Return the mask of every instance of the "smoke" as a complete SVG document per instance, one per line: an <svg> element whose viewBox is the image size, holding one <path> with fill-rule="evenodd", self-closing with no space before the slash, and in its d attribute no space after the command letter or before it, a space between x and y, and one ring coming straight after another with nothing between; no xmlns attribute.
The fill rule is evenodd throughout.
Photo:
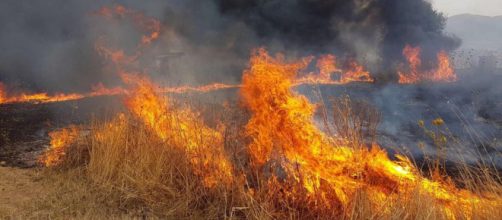
<svg viewBox="0 0 502 220"><path fill-rule="evenodd" d="M421 0L217 0L210 1L182 0L136 2L127 0L119 1L72 1L56 0L48 2L26 2L9 0L0 2L0 80L17 82L32 88L44 90L86 90L94 83L113 81L114 76L103 69L105 63L97 54L94 47L97 38L106 34L124 48L133 48L139 37L137 30L101 20L91 13L106 5L120 4L144 13L160 20L163 25L162 37L145 54L142 65L152 70L153 74L166 79L172 83L204 83L210 81L239 81L241 72L245 66L251 49L264 46L273 52L284 52L292 56L332 53L357 59L368 66L376 76L382 73L395 75L394 65L402 60L401 51L405 44L419 45L424 48L425 57L435 58L435 54L439 49L451 50L458 46L458 40L443 34L444 19L442 15L434 11L428 2Z"/></svg>
<svg viewBox="0 0 502 220"><path fill-rule="evenodd" d="M14 82L22 84L27 84L31 87L48 90L55 86L61 90L73 88L83 88L78 84L84 84L90 80L98 78L100 64L93 51L93 42L87 32L90 24L86 22L88 11L92 9L83 1L36 1L32 2L8 0L0 2L0 81Z"/></svg>
<svg viewBox="0 0 502 220"><path fill-rule="evenodd" d="M433 10L430 3L422 0L270 0L238 1L234 0L216 0L222 13L236 18L248 24L257 34L262 39L266 39L264 44L272 39L278 40L289 49L295 49L311 53L340 53L355 56L361 61L365 61L376 72L394 73L393 69L396 62L402 60L401 52L405 45L409 44L423 47L426 58L432 59L439 50L452 50L459 46L459 39L443 34L445 19L443 15Z"/></svg>

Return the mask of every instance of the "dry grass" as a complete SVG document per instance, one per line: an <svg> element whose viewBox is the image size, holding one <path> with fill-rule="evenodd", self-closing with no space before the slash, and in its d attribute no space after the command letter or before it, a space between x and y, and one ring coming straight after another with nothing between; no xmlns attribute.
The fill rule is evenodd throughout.
<svg viewBox="0 0 502 220"><path fill-rule="evenodd" d="M454 217L461 219L502 219L502 204L474 204L470 207L455 207L446 212L445 205L418 188L404 194L399 194L374 206L375 196L370 189L360 188L351 200L349 209L341 213L336 207L330 211L307 200L306 192L298 191L301 187L285 184L274 184L274 181L284 181L280 179L270 180L267 174L257 173L249 168L245 147L245 141L239 131L243 124L226 125L225 138L225 147L234 165L235 180L231 186L219 185L205 188L203 179L189 162L195 156L177 146L170 146L168 141L160 139L151 129L132 116L122 115L108 122L94 122L90 127L90 133L83 136L70 147L62 164L49 171L48 179L56 185L46 198L37 202L31 209L39 216L51 218L88 218L92 219L145 217L179 219L367 219L450 219ZM337 103L339 116L344 116L336 122L340 128L334 130L346 132L340 135L346 138L360 138L353 147L361 147L363 139L376 125L378 114L371 110L367 112L355 112L353 107L361 104L354 104L348 99L339 99ZM459 177L463 180L466 188L483 197L499 197L502 187L491 172L481 169L474 170L466 165ZM225 117L217 119L224 122L233 121L237 113L222 112ZM298 197L288 196L288 190L295 193ZM465 212L472 209L472 213Z"/></svg>
<svg viewBox="0 0 502 220"><path fill-rule="evenodd" d="M345 95L337 98L332 98L333 116L332 126L335 133L341 137L348 140L355 146L361 146L368 142L376 142L377 134L377 127L380 121L381 115L375 107L364 101L352 100L349 96Z"/></svg>

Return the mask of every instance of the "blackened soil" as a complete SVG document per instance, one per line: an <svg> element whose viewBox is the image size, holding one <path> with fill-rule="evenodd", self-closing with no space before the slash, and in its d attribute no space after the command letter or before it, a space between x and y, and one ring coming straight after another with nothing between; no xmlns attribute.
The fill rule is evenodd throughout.
<svg viewBox="0 0 502 220"><path fill-rule="evenodd" d="M49 103L45 104L29 103L0 105L0 166L29 167L38 166L37 158L49 145L50 140L48 136L49 132L74 124L86 124L95 119L102 119L120 110L120 98L116 97L98 97L81 100L57 103Z"/></svg>

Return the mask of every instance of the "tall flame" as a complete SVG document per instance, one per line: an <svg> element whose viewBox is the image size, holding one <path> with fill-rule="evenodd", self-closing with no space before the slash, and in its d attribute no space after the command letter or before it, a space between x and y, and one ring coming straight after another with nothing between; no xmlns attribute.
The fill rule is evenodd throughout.
<svg viewBox="0 0 502 220"><path fill-rule="evenodd" d="M246 133L252 140L248 147L249 152L254 167L259 171L269 170L271 165L278 163L280 168L286 171L287 182L273 181L282 178L280 172L273 173L270 182L272 187L287 188L287 194L290 199L298 199L303 196L302 191L307 190L306 200L326 208L341 208L346 211L357 190L368 189L375 205L385 201L390 202L399 194L410 195L406 193L418 188L422 192L429 194L439 201L447 203L447 210L450 205L460 205L467 208L472 203L480 203L481 199L466 191L457 189L451 184L433 181L423 178L406 157L397 155L399 161L393 161L388 158L386 153L375 144L370 151L365 148L349 148L346 141L335 140L328 137L317 128L312 121L314 107L305 97L295 93L291 90L298 72L307 66L309 57L292 63L287 63L280 55L276 58L269 56L264 49L258 49L252 56L249 69L245 71L243 78L243 86L241 92L245 104L253 114L246 127ZM288 188L285 184L291 184Z"/></svg>
<svg viewBox="0 0 502 220"><path fill-rule="evenodd" d="M128 109L139 119L148 126L170 147L176 147L186 151L191 156L190 161L197 175L200 175L203 179L205 186L209 187L213 187L220 183L230 184L233 180L232 172L233 170L232 165L226 157L223 147L223 137L219 132L206 126L197 113L192 110L188 107L181 108L177 108L170 105L169 98L160 96L155 86L147 77L123 73L122 77L125 82L134 88L126 98L125 103Z"/></svg>
<svg viewBox="0 0 502 220"><path fill-rule="evenodd" d="M349 62L345 68L338 68L335 55L324 55L317 60L318 74L310 73L303 77L297 77L312 61L314 57L307 57L290 63L281 55L271 57L264 48L253 52L248 69L243 74L242 85L214 84L197 87L184 86L163 88L159 87L143 74L133 74L125 72L126 66L141 55L140 49L158 38L160 31L160 23L139 13L118 5L112 8L104 7L98 13L108 18L129 16L143 30L149 31L141 39L137 52L130 56L122 50L113 50L98 44L98 51L115 64L120 76L129 89L108 89L99 84L90 95L115 94L124 94L126 108L168 146L186 151L195 174L201 177L205 186L211 188L220 185L228 187L232 184L240 184L233 175L235 167L225 152L222 133L206 125L198 112L187 106L176 106L169 97L163 97L161 93L205 92L223 89L240 87L243 104L250 110L251 116L245 128L245 134L250 138L247 148L253 173L267 178L266 186L281 191L287 200L306 202L309 208L348 212L357 192L361 190L367 190L372 205L377 206L383 203L393 203L399 199L414 200L402 196L412 196L416 190L433 198L444 206L444 210L450 217L454 217L453 209L462 211L465 217L470 215L477 204L500 204L500 199L487 199L458 188L451 181L425 179L405 156L397 155L397 160L390 160L385 151L375 144L369 149L364 146L354 146L347 140L333 138L323 133L313 122L315 107L307 98L293 91L292 87L304 84L324 84L333 85L354 82L374 82L369 72L356 62ZM403 52L409 63L409 72L399 71L400 83L414 83L423 80L450 81L457 79L445 51L438 54L439 64L437 70L421 73L420 49L407 46ZM69 128L51 134L51 152L43 161L48 167L57 164L64 155L66 148L78 138L78 129ZM0 82L0 104L11 100ZM339 74L339 79L332 79L332 74ZM41 100L51 100L47 96Z"/></svg>
<svg viewBox="0 0 502 220"><path fill-rule="evenodd" d="M404 84L410 84L417 83L421 81L449 82L453 82L457 80L457 77L455 73L451 64L450 59L448 55L445 51L440 51L437 55L438 65L436 69L428 71L421 71L422 62L420 57L421 53L421 47L413 47L407 44L403 50L403 55L406 59L408 63L408 71L399 70L398 73L399 79L399 83Z"/></svg>

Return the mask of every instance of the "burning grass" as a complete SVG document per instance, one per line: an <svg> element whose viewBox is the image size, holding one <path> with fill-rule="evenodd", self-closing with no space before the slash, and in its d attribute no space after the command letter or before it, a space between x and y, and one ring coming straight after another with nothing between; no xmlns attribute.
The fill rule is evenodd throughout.
<svg viewBox="0 0 502 220"><path fill-rule="evenodd" d="M437 68L432 70L426 71L422 71L421 48L419 47L413 47L407 44L403 51L403 55L408 62L408 71L399 70L398 73L399 78L398 82L404 84L412 84L417 83L423 81L446 82L453 82L457 80L457 75L456 75L448 55L445 51L440 51L437 55ZM401 64L401 69L403 69L402 66Z"/></svg>
<svg viewBox="0 0 502 220"><path fill-rule="evenodd" d="M398 155L396 160L389 159L386 152L375 144L364 140L363 127L370 130L376 126L375 113L357 113L351 109L351 101L338 101L336 134L329 135L315 126L312 120L316 108L306 98L292 91L298 72L307 66L308 58L295 62L286 62L281 56L272 57L262 48L253 53L249 68L245 71L241 91L242 103L249 115L245 125L220 123L210 127L205 123L200 113L185 105L178 105L173 99L160 96L153 83L141 76L123 75L124 80L132 88L125 101L129 112L118 115L109 122L94 122L88 135L82 135L67 144L68 150L57 167L64 170L83 169L85 177L107 195L117 195L119 207L128 210L141 209L156 216L192 218L303 219L319 218L323 219L340 218L363 219L444 219L497 218L502 217L501 185L492 178L485 178L465 171L464 181L467 188L459 188L447 177L441 175L425 178L407 157ZM61 149L54 144L54 149Z"/></svg>

